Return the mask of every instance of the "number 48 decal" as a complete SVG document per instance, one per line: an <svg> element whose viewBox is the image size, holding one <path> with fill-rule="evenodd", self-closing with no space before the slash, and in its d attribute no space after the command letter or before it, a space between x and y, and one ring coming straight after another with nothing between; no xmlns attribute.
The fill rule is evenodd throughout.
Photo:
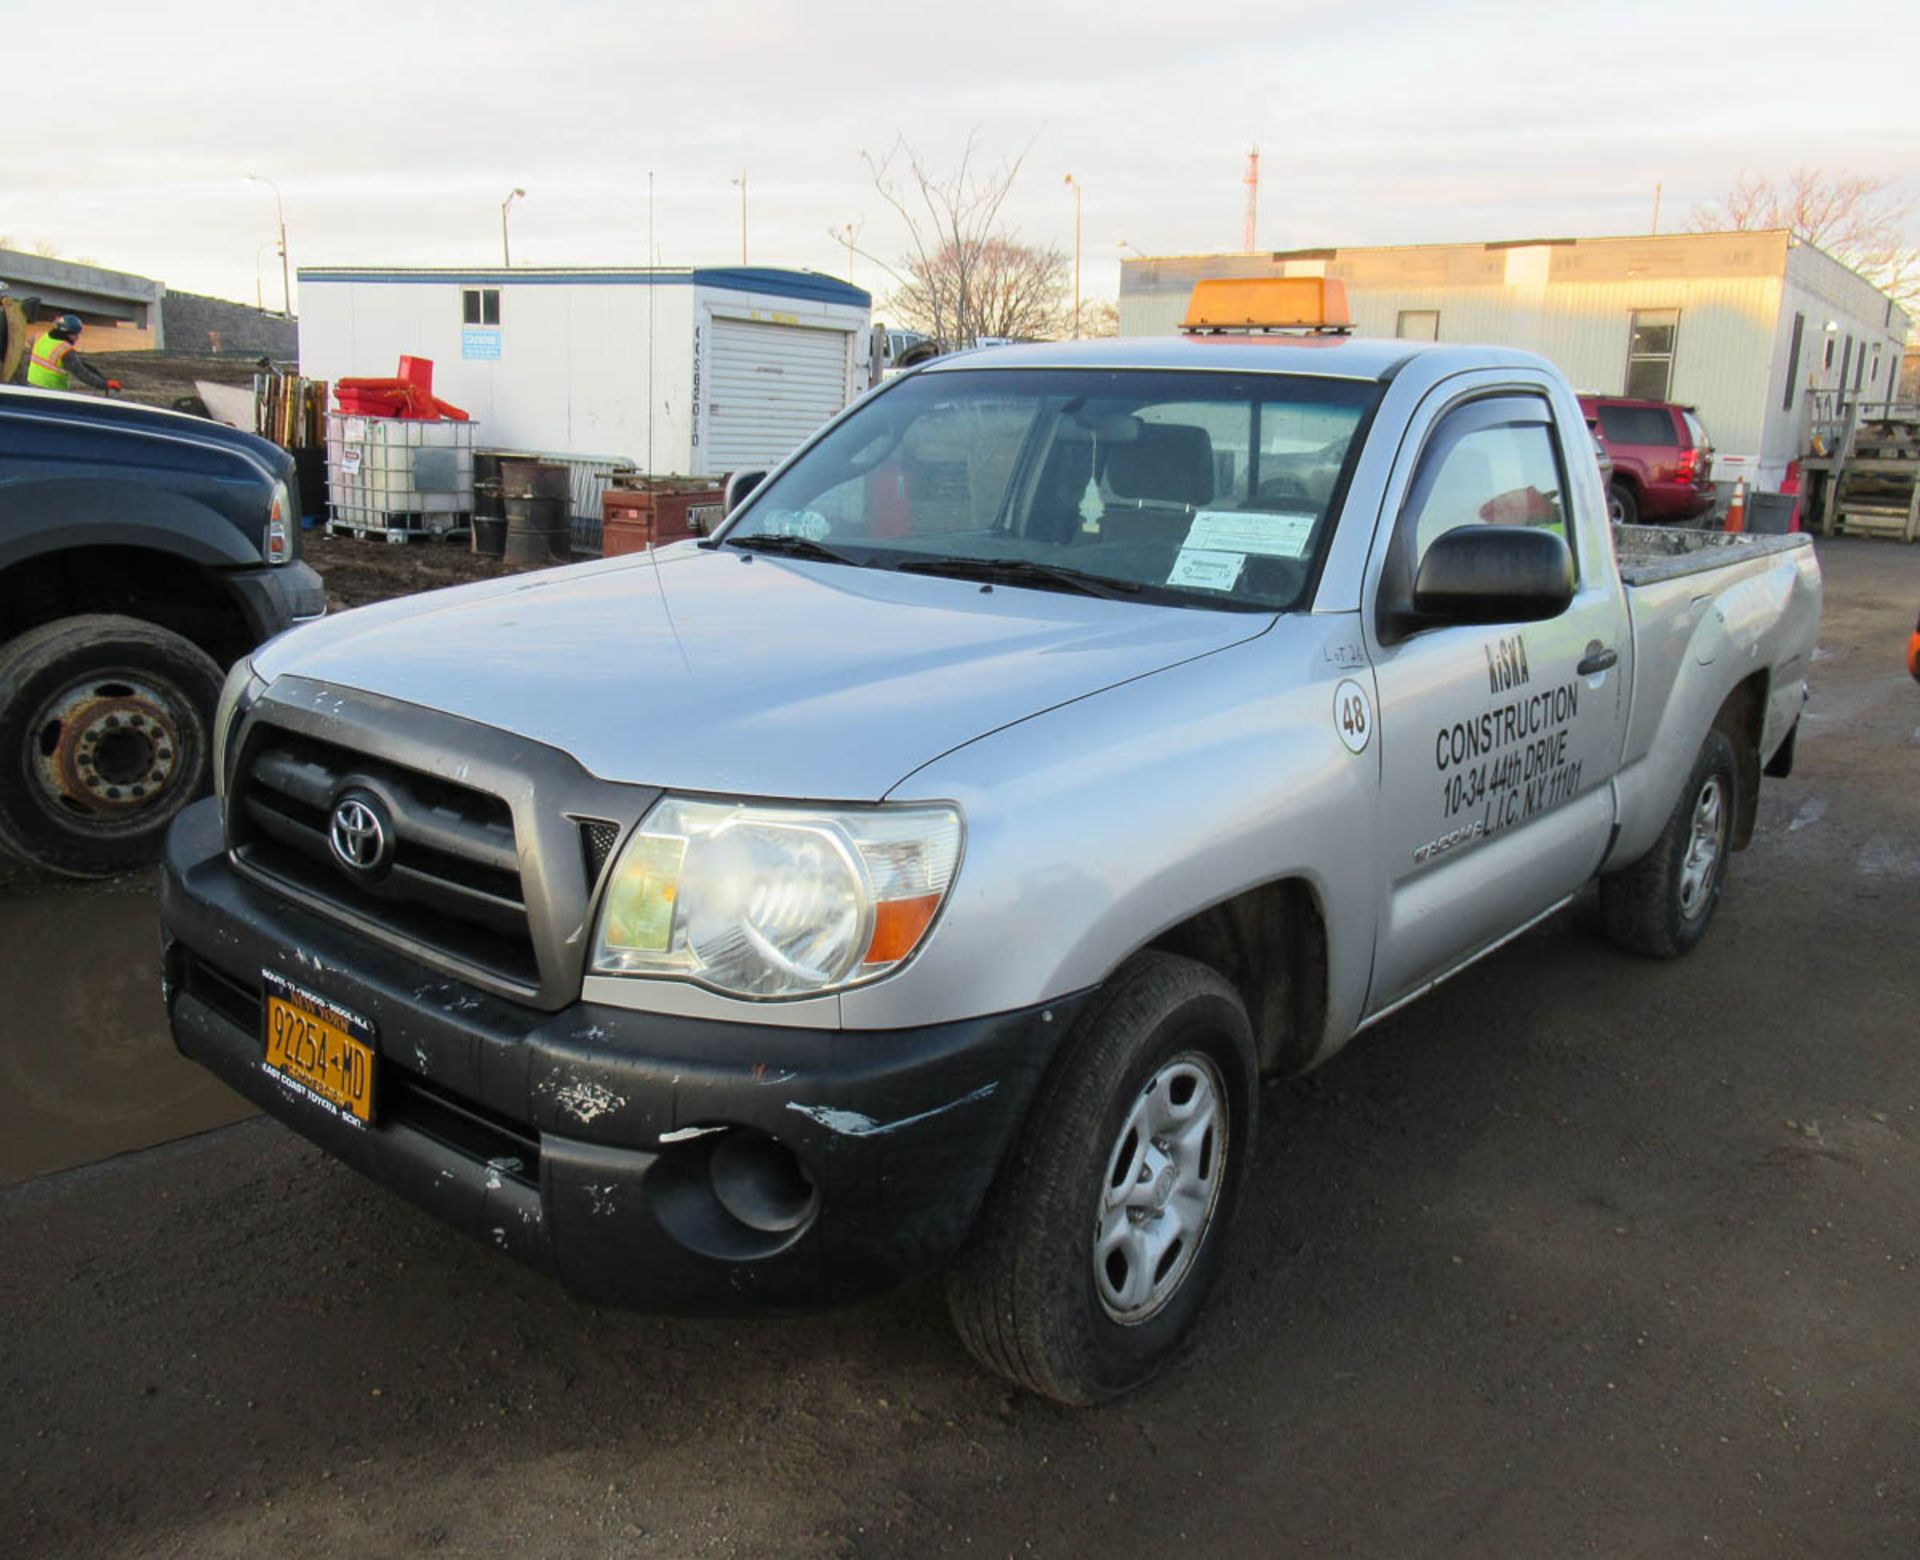
<svg viewBox="0 0 1920 1560"><path fill-rule="evenodd" d="M1358 754L1364 750L1370 740L1373 721L1370 702L1364 687L1349 678L1336 687L1334 701L1334 723L1340 738L1349 751Z"/></svg>

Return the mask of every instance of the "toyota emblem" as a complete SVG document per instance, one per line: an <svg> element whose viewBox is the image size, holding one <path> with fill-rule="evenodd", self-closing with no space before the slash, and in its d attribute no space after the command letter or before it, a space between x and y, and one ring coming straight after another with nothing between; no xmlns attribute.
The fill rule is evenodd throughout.
<svg viewBox="0 0 1920 1560"><path fill-rule="evenodd" d="M350 793L338 799L331 812L328 833L329 845L338 864L352 875L364 877L378 873L386 864L390 847L387 826L372 798Z"/></svg>

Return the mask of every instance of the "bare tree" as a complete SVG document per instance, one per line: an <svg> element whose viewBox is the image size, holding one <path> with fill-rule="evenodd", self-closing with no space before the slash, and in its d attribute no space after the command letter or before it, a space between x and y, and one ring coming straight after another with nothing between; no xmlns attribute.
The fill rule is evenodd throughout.
<svg viewBox="0 0 1920 1560"><path fill-rule="evenodd" d="M60 247L58 243L45 237L34 240L31 247L34 254L42 258L56 258L60 253Z"/></svg>
<svg viewBox="0 0 1920 1560"><path fill-rule="evenodd" d="M1000 211L1021 166L1023 155L983 172L977 135L969 137L956 170L944 175L934 172L903 136L883 158L863 153L877 190L906 226L911 247L897 263L878 260L899 285L886 307L904 322L949 347L970 344L982 336L1051 336L1062 332L1067 259L1056 249L1022 243L1000 224Z"/></svg>
<svg viewBox="0 0 1920 1560"><path fill-rule="evenodd" d="M1083 303L1080 335L1085 338L1101 338L1114 337L1119 334L1119 313L1117 300L1103 299L1099 300L1088 300Z"/></svg>
<svg viewBox="0 0 1920 1560"><path fill-rule="evenodd" d="M1920 301L1920 246L1912 241L1913 202L1898 197L1889 181L1836 170L1796 168L1782 181L1745 171L1719 203L1694 207L1689 224L1694 231L1785 229L1854 268L1914 316Z"/></svg>
<svg viewBox="0 0 1920 1560"><path fill-rule="evenodd" d="M1066 296L1066 257L1060 252L998 237L947 245L925 259L910 255L903 263L903 281L886 306L906 324L950 346L970 344L982 338L1049 338L1063 334L1070 322Z"/></svg>

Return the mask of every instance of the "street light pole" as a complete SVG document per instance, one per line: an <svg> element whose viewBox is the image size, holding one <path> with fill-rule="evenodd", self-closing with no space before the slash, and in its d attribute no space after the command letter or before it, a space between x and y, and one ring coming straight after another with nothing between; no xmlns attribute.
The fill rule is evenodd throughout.
<svg viewBox="0 0 1920 1560"><path fill-rule="evenodd" d="M264 305L261 266L261 256L264 249L276 241L270 239L262 242L256 246L256 307L258 311L264 313Z"/></svg>
<svg viewBox="0 0 1920 1560"><path fill-rule="evenodd" d="M508 211L515 198L524 198L526 193L523 188L515 187L501 204L502 245L503 249L503 266L510 268L511 263L510 256L508 220Z"/></svg>
<svg viewBox="0 0 1920 1560"><path fill-rule="evenodd" d="M278 185L272 180L256 174L250 174L246 176L249 181L267 183L275 194L278 231L278 242L283 274L283 315L291 319L290 292L290 276L283 202Z"/></svg>
<svg viewBox="0 0 1920 1560"><path fill-rule="evenodd" d="M738 178L729 181L740 189L741 217L741 266L747 265L748 246L747 237L747 198L748 180L747 171L743 169Z"/></svg>
<svg viewBox="0 0 1920 1560"><path fill-rule="evenodd" d="M856 227L849 221L837 235L847 248L848 280L850 285L853 281Z"/></svg>
<svg viewBox="0 0 1920 1560"><path fill-rule="evenodd" d="M1069 173L1064 176L1064 182L1073 188L1075 204L1073 334L1075 339L1080 339L1081 330L1082 187L1075 175Z"/></svg>

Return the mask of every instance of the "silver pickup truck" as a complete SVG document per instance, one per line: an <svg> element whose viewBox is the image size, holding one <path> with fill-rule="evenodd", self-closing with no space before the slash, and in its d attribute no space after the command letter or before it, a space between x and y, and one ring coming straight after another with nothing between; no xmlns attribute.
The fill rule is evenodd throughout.
<svg viewBox="0 0 1920 1560"><path fill-rule="evenodd" d="M1580 407L1554 368L1526 354L1302 331L999 348L941 360L871 393L740 500L714 539L375 606L284 635L233 673L217 719L219 798L183 813L171 835L163 894L168 1012L179 1048L339 1158L587 1297L683 1311L797 1309L848 1300L941 1265L958 1331L983 1363L1041 1394L1086 1403L1132 1388L1167 1358L1204 1301L1252 1164L1261 1080L1317 1066L1361 1030L1598 884L1606 929L1627 950L1672 957L1702 937L1754 820L1760 775L1789 765L1822 596L1808 540L1612 530Z"/></svg>

